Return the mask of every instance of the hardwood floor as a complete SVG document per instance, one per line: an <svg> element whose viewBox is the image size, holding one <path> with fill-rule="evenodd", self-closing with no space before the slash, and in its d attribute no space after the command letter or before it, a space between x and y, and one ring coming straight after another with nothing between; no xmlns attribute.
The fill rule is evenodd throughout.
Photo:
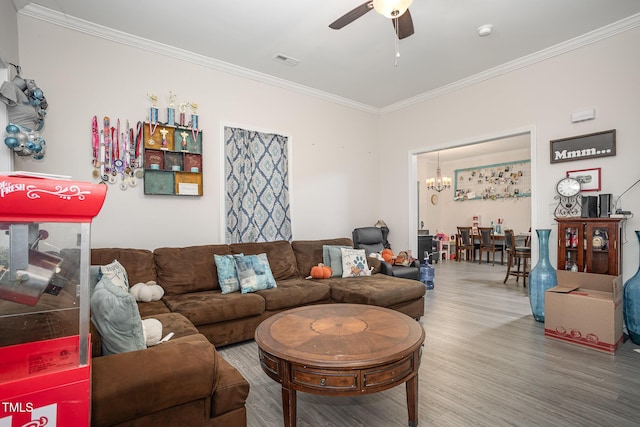
<svg viewBox="0 0 640 427"><path fill-rule="evenodd" d="M636 345L629 341L613 356L545 338L543 324L535 321L531 315L527 293L513 278L502 284L507 267L465 262L444 262L436 265L435 289L427 292L424 317L420 321L426 332L425 347L419 374L419 426L638 426L640 416L640 354ZM298 393L298 427L340 427L345 426L382 427L407 425L405 387L403 385L377 394L337 398ZM223 357L239 369L251 385L247 406L249 427L282 426L281 386L266 376L258 364L256 343L251 341L219 349Z"/></svg>

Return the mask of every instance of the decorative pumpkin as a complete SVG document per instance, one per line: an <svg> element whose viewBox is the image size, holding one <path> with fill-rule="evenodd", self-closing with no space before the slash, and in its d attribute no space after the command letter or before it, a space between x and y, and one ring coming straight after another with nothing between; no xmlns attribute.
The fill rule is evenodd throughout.
<svg viewBox="0 0 640 427"><path fill-rule="evenodd" d="M330 278L332 273L332 271L330 267L324 265L324 264L321 263L316 266L312 267L310 273L311 277L315 279L323 279Z"/></svg>
<svg viewBox="0 0 640 427"><path fill-rule="evenodd" d="M381 254L384 261L389 262L391 263L393 259L394 255L392 250L387 248L382 251Z"/></svg>

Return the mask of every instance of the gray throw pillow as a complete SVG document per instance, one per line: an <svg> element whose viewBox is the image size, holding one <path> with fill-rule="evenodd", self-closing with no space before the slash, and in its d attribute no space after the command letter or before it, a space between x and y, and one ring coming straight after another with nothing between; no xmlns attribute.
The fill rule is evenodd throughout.
<svg viewBox="0 0 640 427"><path fill-rule="evenodd" d="M103 276L96 286L90 300L91 310L91 319L101 338L103 354L107 355L139 350L146 348L141 319L135 298L121 287L113 283L107 276Z"/></svg>
<svg viewBox="0 0 640 427"><path fill-rule="evenodd" d="M332 272L331 277L342 277L343 273L342 264L342 257L341 248L351 248L350 246L328 245L323 245L323 264L331 268Z"/></svg>

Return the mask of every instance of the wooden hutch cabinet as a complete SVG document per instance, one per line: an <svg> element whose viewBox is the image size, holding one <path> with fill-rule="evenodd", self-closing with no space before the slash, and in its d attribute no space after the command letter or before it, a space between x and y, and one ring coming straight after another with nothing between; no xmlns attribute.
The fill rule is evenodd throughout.
<svg viewBox="0 0 640 427"><path fill-rule="evenodd" d="M621 274L622 268L621 222L622 218L588 218L575 217L571 218L556 218L558 225L558 251L557 268L569 270L575 265L580 272L615 275Z"/></svg>

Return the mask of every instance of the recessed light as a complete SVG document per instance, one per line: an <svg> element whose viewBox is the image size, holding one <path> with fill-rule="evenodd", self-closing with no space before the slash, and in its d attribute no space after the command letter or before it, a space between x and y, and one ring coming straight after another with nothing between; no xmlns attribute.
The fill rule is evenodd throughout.
<svg viewBox="0 0 640 427"><path fill-rule="evenodd" d="M486 37L490 35L492 31L493 27L491 24L486 24L479 27L478 27L477 31L479 36L482 37Z"/></svg>

